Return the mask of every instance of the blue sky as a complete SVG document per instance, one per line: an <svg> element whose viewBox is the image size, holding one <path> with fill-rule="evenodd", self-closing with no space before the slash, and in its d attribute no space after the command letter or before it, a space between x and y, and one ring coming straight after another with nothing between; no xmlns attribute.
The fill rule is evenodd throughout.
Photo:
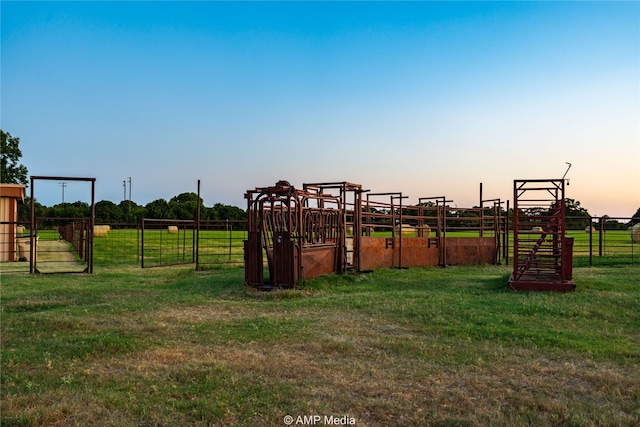
<svg viewBox="0 0 640 427"><path fill-rule="evenodd" d="M244 191L285 179L300 187L307 182L351 181L377 192L402 191L412 204L420 197L444 195L460 208L478 205L480 181L486 198L512 199L513 179L561 178L570 162L568 197L579 200L593 215L630 216L640 207L640 2L443 2L373 3L365 2L1 2L1 127L20 139L24 162L31 175L96 177L96 200L123 200L122 180L132 179L132 199L141 204L195 190L198 178L206 206L222 203L245 207ZM47 206L61 202L61 188L56 181L37 185L36 198ZM88 200L88 183L68 182L64 201Z"/></svg>

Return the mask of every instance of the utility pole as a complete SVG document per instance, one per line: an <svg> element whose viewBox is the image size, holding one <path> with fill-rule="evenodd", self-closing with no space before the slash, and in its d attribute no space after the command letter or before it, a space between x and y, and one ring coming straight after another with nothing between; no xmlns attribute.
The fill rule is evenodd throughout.
<svg viewBox="0 0 640 427"><path fill-rule="evenodd" d="M62 188L62 203L64 203L64 190L67 185L67 182L59 182L59 184Z"/></svg>
<svg viewBox="0 0 640 427"><path fill-rule="evenodd" d="M131 186L132 180L130 176L128 180L129 182L129 213L131 213Z"/></svg>
<svg viewBox="0 0 640 427"><path fill-rule="evenodd" d="M126 201L127 200L126 191L126 181L123 180L122 182L123 182L124 193L123 197L123 201Z"/></svg>

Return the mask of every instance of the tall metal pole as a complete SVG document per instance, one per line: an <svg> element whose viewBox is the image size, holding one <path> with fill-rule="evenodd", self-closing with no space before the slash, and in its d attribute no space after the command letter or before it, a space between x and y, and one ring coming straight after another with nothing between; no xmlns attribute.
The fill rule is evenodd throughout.
<svg viewBox="0 0 640 427"><path fill-rule="evenodd" d="M30 179L30 189L31 193L30 200L30 235L29 258L29 270L30 274L34 274L35 267L35 263L36 251L35 245L37 241L36 235L37 233L37 227L35 217L35 210L34 187L34 179L33 175Z"/></svg>
<svg viewBox="0 0 640 427"><path fill-rule="evenodd" d="M201 200L200 198L201 182L199 178L197 181L197 203L195 223L194 244L193 243L194 251L194 255L196 267L197 272L199 268L199 235L200 231L201 211Z"/></svg>
<svg viewBox="0 0 640 427"><path fill-rule="evenodd" d="M62 203L64 203L64 190L67 185L67 183L65 182L59 182L59 184L62 188Z"/></svg>
<svg viewBox="0 0 640 427"><path fill-rule="evenodd" d="M480 201L479 205L480 211L480 231L479 233L480 237L483 237L484 225L484 219L483 198L483 185L481 181L479 189L480 195Z"/></svg>

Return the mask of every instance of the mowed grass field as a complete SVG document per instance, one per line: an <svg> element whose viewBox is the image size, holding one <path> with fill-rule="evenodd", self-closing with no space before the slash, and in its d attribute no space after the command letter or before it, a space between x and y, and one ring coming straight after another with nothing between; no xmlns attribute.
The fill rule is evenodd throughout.
<svg viewBox="0 0 640 427"><path fill-rule="evenodd" d="M576 293L512 293L506 286L511 266L420 268L331 276L310 280L296 290L262 293L245 288L242 268L223 268L205 272L193 272L193 266L145 269L133 266L96 269L95 275L3 275L1 307L1 426L71 425L134 426L284 426L285 415L292 415L294 423L318 414L324 426L325 416L362 426L497 425L640 426L640 272L636 264L575 268Z"/></svg>

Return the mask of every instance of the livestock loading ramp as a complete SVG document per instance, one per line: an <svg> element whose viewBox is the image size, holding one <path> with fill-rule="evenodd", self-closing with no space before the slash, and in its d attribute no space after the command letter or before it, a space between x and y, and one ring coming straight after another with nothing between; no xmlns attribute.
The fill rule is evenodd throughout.
<svg viewBox="0 0 640 427"><path fill-rule="evenodd" d="M565 179L556 180L514 180L514 215L513 219L514 239L514 268L509 280L509 288L519 291L572 291L576 286L572 278L573 238L565 237Z"/></svg>

